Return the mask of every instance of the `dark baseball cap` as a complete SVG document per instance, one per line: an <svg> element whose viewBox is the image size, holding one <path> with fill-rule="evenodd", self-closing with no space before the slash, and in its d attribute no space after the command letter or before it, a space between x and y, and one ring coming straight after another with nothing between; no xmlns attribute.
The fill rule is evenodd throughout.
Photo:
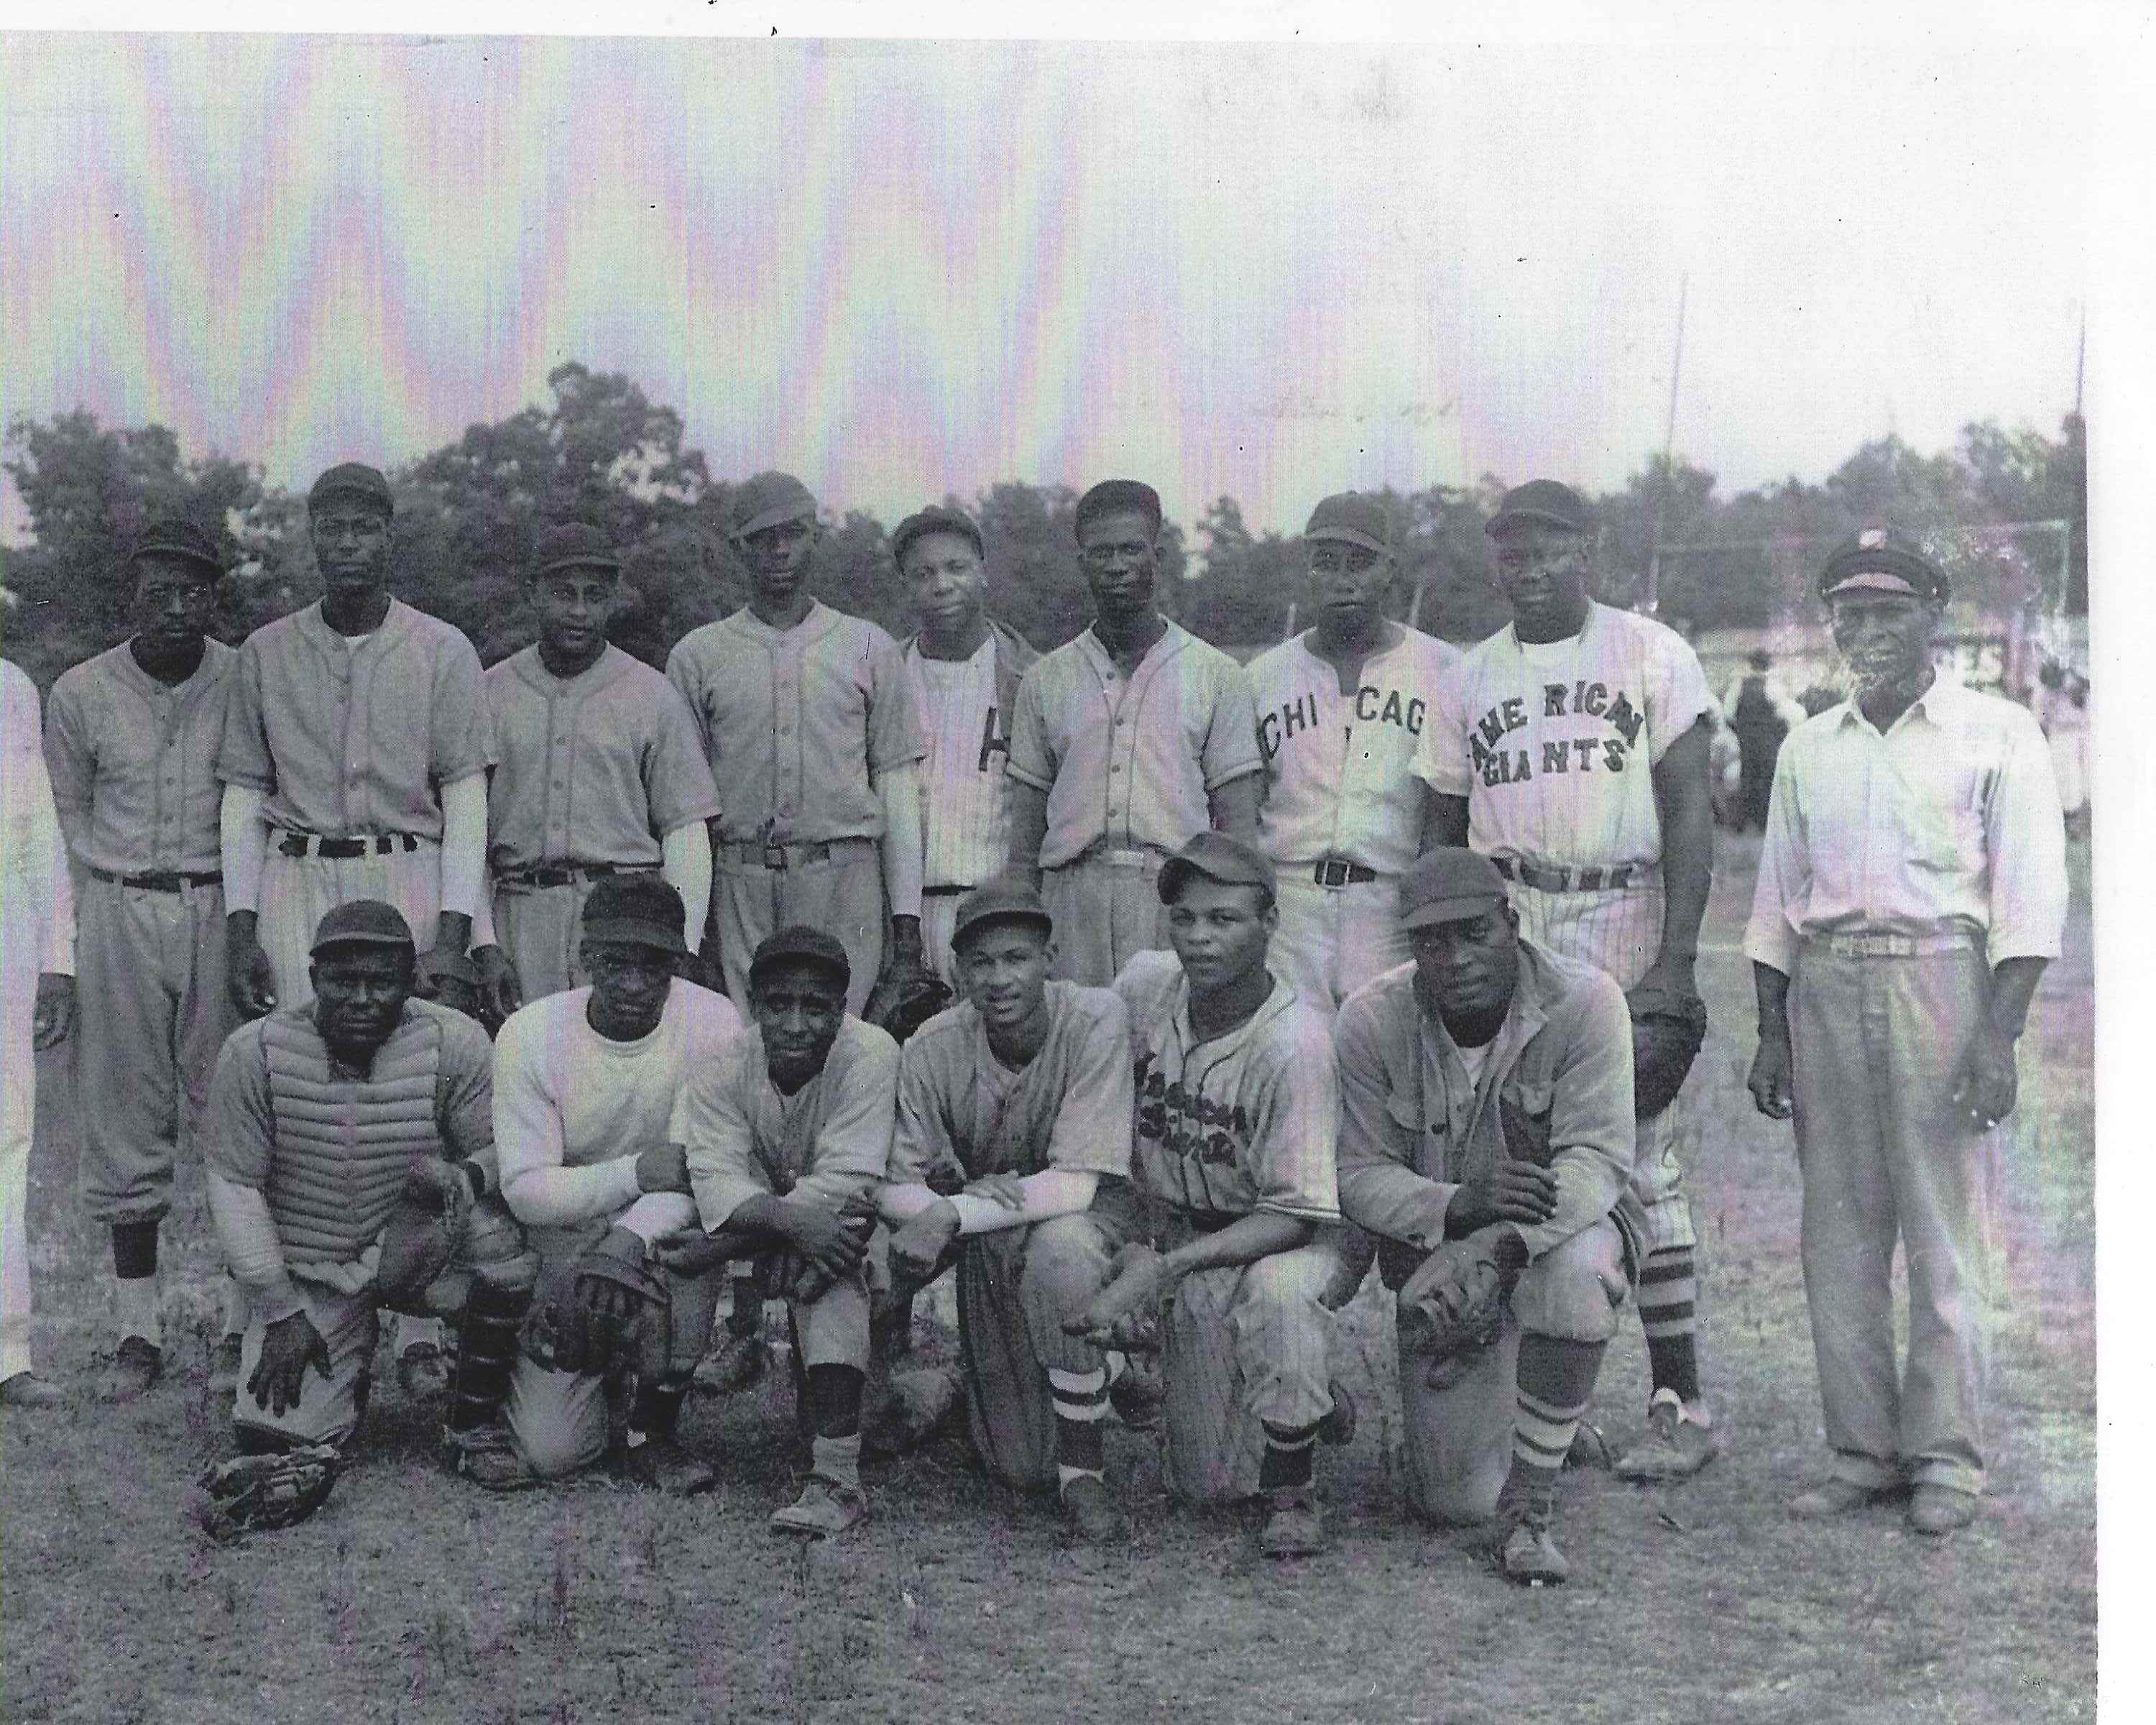
<svg viewBox="0 0 2156 1725"><path fill-rule="evenodd" d="M1153 487L1138 480L1119 479L1103 481L1090 488L1080 499L1074 516L1074 534L1081 534L1089 521L1099 516L1121 513L1137 513L1149 521L1154 531L1158 533L1164 518L1161 499Z"/></svg>
<svg viewBox="0 0 2156 1725"><path fill-rule="evenodd" d="M604 876L594 884L581 912L580 924L583 938L638 945L675 956L685 956L688 950L684 940L685 906L679 891L659 874L639 873Z"/></svg>
<svg viewBox="0 0 2156 1725"><path fill-rule="evenodd" d="M1277 896L1277 873L1272 860L1250 844L1215 829L1200 831L1161 867L1157 881L1158 896L1163 904L1173 903L1190 875L1196 873L1222 884L1258 886L1270 896Z"/></svg>
<svg viewBox="0 0 2156 1725"><path fill-rule="evenodd" d="M404 916L395 908L384 901L362 899L336 906L320 921L309 956L318 957L331 948L357 946L400 947L408 952L416 951L413 933Z"/></svg>
<svg viewBox="0 0 2156 1725"><path fill-rule="evenodd" d="M1053 920L1037 891L1014 880L998 878L978 886L961 899L955 913L952 946L961 946L973 931L999 922L1021 922L1037 925L1045 937L1053 937Z"/></svg>
<svg viewBox="0 0 2156 1725"><path fill-rule="evenodd" d="M1593 517L1584 501L1569 487L1556 480L1538 479L1508 490L1501 500L1499 509L1486 525L1486 532L1494 537L1516 525L1540 523L1579 533L1592 531Z"/></svg>
<svg viewBox="0 0 2156 1725"><path fill-rule="evenodd" d="M130 564L148 557L167 557L194 563L222 576L225 569L213 538L203 527L183 517L169 516L153 518L134 537L126 557Z"/></svg>
<svg viewBox="0 0 2156 1725"><path fill-rule="evenodd" d="M1398 891L1398 922L1403 931L1471 919L1508 901L1504 879L1489 858L1462 847L1440 847L1421 855L1402 878Z"/></svg>
<svg viewBox="0 0 2156 1725"><path fill-rule="evenodd" d="M374 504L388 513L394 515L393 499L386 477L377 470L364 464L352 462L334 465L318 476L307 495L311 511L332 496L356 497Z"/></svg>
<svg viewBox="0 0 2156 1725"><path fill-rule="evenodd" d="M572 522L550 528L541 538L535 554L533 576L535 579L557 570L575 567L591 567L618 573L621 562L607 535L588 524Z"/></svg>
<svg viewBox="0 0 2156 1725"><path fill-rule="evenodd" d="M1950 593L1950 582L1944 572L1914 542L1883 526L1866 526L1837 547L1821 571L1817 586L1823 601L1844 590L1869 590L1903 594L1929 601L1943 601Z"/></svg>
<svg viewBox="0 0 2156 1725"><path fill-rule="evenodd" d="M1381 497L1346 491L1326 497L1317 506L1302 535L1306 542L1336 541L1354 545L1383 554L1393 550L1393 526L1390 511Z"/></svg>
<svg viewBox="0 0 2156 1725"><path fill-rule="evenodd" d="M944 505L932 505L903 520L891 534L891 543L894 558L902 568L906 551L914 541L933 533L948 533L971 542L978 556L985 557L984 545L980 528L963 512Z"/></svg>
<svg viewBox="0 0 2156 1725"><path fill-rule="evenodd" d="M833 936L806 925L797 924L779 931L762 941L754 951L749 971L750 986L754 987L762 975L772 968L791 962L817 963L835 973L842 988L850 984L850 966L843 946Z"/></svg>
<svg viewBox="0 0 2156 1725"><path fill-rule="evenodd" d="M734 537L743 538L769 527L803 517L813 521L817 515L817 501L801 480L787 473L771 471L757 475L742 483L727 501L728 530Z"/></svg>

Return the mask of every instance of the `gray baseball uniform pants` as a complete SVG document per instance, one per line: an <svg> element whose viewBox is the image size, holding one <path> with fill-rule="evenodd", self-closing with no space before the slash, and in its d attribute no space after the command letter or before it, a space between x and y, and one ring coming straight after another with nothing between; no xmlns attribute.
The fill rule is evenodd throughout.
<svg viewBox="0 0 2156 1725"><path fill-rule="evenodd" d="M1108 987L1136 952L1169 948L1167 910L1158 901L1157 880L1163 855L1152 851L1122 851L1081 858L1066 865L1043 871L1040 891L1045 906L1054 922L1058 956L1052 973L1055 978L1094 987Z"/></svg>
<svg viewBox="0 0 2156 1725"><path fill-rule="evenodd" d="M1397 925L1397 880L1391 877L1330 887L1316 885L1311 864L1282 865L1277 897L1278 922L1267 954L1270 967L1290 983L1301 999L1328 1015L1357 988L1412 957L1406 936Z"/></svg>
<svg viewBox="0 0 2156 1725"><path fill-rule="evenodd" d="M33 1133L36 1068L33 1042L42 909L18 905L15 882L0 876L0 1381L30 1369L31 1296L26 1224L27 1176Z"/></svg>
<svg viewBox="0 0 2156 1725"><path fill-rule="evenodd" d="M492 901L496 940L515 968L523 1001L527 1004L590 983L579 962L582 909L598 880L582 878L561 886L544 887L498 884Z"/></svg>
<svg viewBox="0 0 2156 1725"><path fill-rule="evenodd" d="M719 845L716 870L719 929L726 992L742 1012L749 1011L748 972L755 949L766 937L786 927L806 923L836 937L846 952L850 969L848 1011L859 1014L874 987L883 960L886 915L878 841L868 838L831 841L829 859L775 870L742 861L738 845Z"/></svg>
<svg viewBox="0 0 2156 1725"><path fill-rule="evenodd" d="M274 828L261 882L257 934L275 973L278 1002L282 1005L311 998L309 951L321 918L338 905L364 898L386 901L400 911L410 927L418 951L424 954L436 942L439 920L440 856L439 844L421 839L416 850L367 854L353 859L285 856L276 848L281 832Z"/></svg>

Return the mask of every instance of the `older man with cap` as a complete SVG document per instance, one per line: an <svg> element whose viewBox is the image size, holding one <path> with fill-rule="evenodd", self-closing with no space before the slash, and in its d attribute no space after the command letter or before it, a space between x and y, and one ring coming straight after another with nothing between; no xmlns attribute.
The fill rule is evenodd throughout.
<svg viewBox="0 0 2156 1725"><path fill-rule="evenodd" d="M1328 1013L1358 987L1409 957L1394 911L1399 877L1427 843L1425 798L1410 769L1434 700L1460 655L1450 644L1388 619L1401 580L1392 514L1381 497L1349 492L1327 497L1317 505L1303 533L1312 627L1254 659L1248 667L1265 765L1256 840L1280 871L1279 925L1270 947L1270 963L1307 1004Z"/></svg>
<svg viewBox="0 0 2156 1725"><path fill-rule="evenodd" d="M1137 1232L1131 1190L1132 1076L1127 1014L1116 993L1048 978L1055 954L1055 927L1037 893L1014 881L990 880L958 901L953 944L963 1000L921 1027L901 1051L896 1129L880 1213L896 1230L890 1245L894 1278L919 1286L956 1260L962 1361L969 1424L976 1447L994 1477L1019 1491L1053 1490L1081 1538L1111 1537L1120 1523L1106 1491L1102 1425L1109 1402L1107 1362L1093 1343L1062 1329L1099 1291L1115 1253Z"/></svg>
<svg viewBox="0 0 2156 1725"><path fill-rule="evenodd" d="M737 1253L745 1240L757 1255L768 1291L788 1299L793 1330L797 1394L805 1399L813 1433L811 1471L797 1502L772 1516L774 1531L836 1536L851 1528L868 1510L860 1477L861 1399L870 1350L867 1245L874 1219L873 1194L886 1172L896 1102L900 1050L886 1033L846 1014L850 970L844 947L829 933L796 924L764 939L752 953L748 980L752 1027L725 1055L690 1074L685 1121L688 1169L708 1252Z"/></svg>
<svg viewBox="0 0 2156 1725"><path fill-rule="evenodd" d="M609 1447L609 1394L625 1406L621 1459L631 1479L671 1489L694 1490L710 1475L675 1440L684 1392L711 1332L721 1280L711 1266L676 1271L675 1254L696 1223L687 1172L685 1096L693 1074L721 1063L744 1031L739 1014L725 997L674 974L685 956L684 905L670 882L645 872L601 876L583 898L577 965L592 981L534 1001L505 1023L495 1045L494 1125L504 1201L530 1232L541 1263L539 1301L511 1379L505 1425L465 1444L462 1470L485 1487L505 1491L566 1476L601 1461Z"/></svg>
<svg viewBox="0 0 2156 1725"><path fill-rule="evenodd" d="M127 640L61 675L46 711L45 751L59 819L68 840L80 926L78 988L85 1005L74 1046L76 1084L85 1099L80 1183L91 1215L111 1236L117 1348L100 1393L110 1400L135 1400L159 1380L165 1362L157 1276L161 1221L171 1209L176 1153L194 1140L218 1049L236 1022L226 990L217 757L235 651L208 637L224 567L209 533L182 517L151 521L132 542L126 567L131 633ZM224 1279L222 1340L213 1352L213 1394L230 1393L246 1314L237 1284Z"/></svg>
<svg viewBox="0 0 2156 1725"><path fill-rule="evenodd" d="M1040 891L1060 932L1057 975L1091 986L1108 985L1135 952L1166 947L1164 913L1153 887L1163 862L1194 834L1211 826L1248 840L1254 832L1260 767L1249 681L1235 661L1159 614L1156 593L1163 517L1158 494L1137 480L1116 480L1094 485L1078 502L1075 523L1082 567L1096 608L1094 624L1068 644L1044 656L1021 680L1009 750L1010 875Z"/></svg>
<svg viewBox="0 0 2156 1725"><path fill-rule="evenodd" d="M2017 1101L2016 1048L2043 968L2059 952L2069 895L2058 798L2041 732L2020 706L1938 679L1931 655L1949 588L1944 572L1916 543L1874 526L1836 548L1818 585L1857 693L1794 730L1779 757L1746 950L1754 964L1760 1039L1748 1085L1763 1113L1794 1121L1803 1182L1802 1253L1832 1471L1790 1502L1799 1517L1840 1514L1908 1491L1910 1526L1934 1537L1966 1526L1977 1511L1987 1456L1982 1409L1998 1128ZM1897 1236L1904 1243L1910 1306L1907 1369L1897 1374L1891 1272Z"/></svg>
<svg viewBox="0 0 2156 1725"><path fill-rule="evenodd" d="M891 534L891 549L918 632L901 643L928 748L921 776L923 865L921 932L926 961L948 984L962 985L952 944L957 906L969 891L1003 873L1009 848L1005 776L1019 680L1040 656L1025 641L984 611L987 581L982 532L971 517L954 508L935 504L905 519Z"/></svg>
<svg viewBox="0 0 2156 1725"><path fill-rule="evenodd" d="M313 933L327 910L359 897L393 903L410 925L418 946L418 992L476 1004L470 952L473 919L481 913L487 821L485 771L494 758L478 655L460 630L393 598L388 590L394 506L387 480L374 468L347 462L325 471L309 492L309 535L326 589L321 601L257 629L240 647L218 762L227 928L227 983L242 1018L305 999ZM402 1324L398 1377L408 1394L440 1394L448 1378L434 1325Z"/></svg>
<svg viewBox="0 0 2156 1725"><path fill-rule="evenodd" d="M619 559L606 536L593 526L570 523L542 535L524 592L540 625L537 642L486 670L484 684L499 757L489 784L489 863L494 944L481 937L475 955L487 1007L498 1021L525 1003L593 981L579 967L582 911L598 880L620 875L660 874L684 902L687 940L701 940L711 897L711 857L706 824L719 806L696 722L677 691L659 673L608 642L607 629L619 600Z"/></svg>
<svg viewBox="0 0 2156 1725"><path fill-rule="evenodd" d="M1414 956L1351 995L1334 1024L1342 1103L1338 1161L1342 1210L1379 1238L1379 1273L1396 1293L1433 1254L1460 1242L1470 1259L1491 1264L1507 1298L1502 1326L1481 1346L1440 1363L1422 1353L1418 1312L1402 1307L1399 1368L1410 1502L1419 1514L1446 1526L1499 1520L1492 1557L1507 1577L1523 1584L1563 1582L1570 1568L1550 1536L1556 1484L1640 1261L1641 1215L1630 1185L1634 1132L1630 1027L1622 991L1599 968L1560 957L1522 935L1502 877L1488 858L1448 846L1419 859L1399 884L1399 919Z"/></svg>

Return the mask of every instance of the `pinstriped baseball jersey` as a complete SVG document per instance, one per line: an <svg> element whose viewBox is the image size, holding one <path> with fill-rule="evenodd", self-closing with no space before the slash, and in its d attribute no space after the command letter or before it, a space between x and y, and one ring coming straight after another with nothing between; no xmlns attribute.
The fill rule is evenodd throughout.
<svg viewBox="0 0 2156 1725"><path fill-rule="evenodd" d="M1272 993L1249 1021L1223 1036L1200 1041L1189 1022L1188 982L1173 952L1143 952L1131 959L1114 983L1130 1013L1135 1103L1134 1177L1173 1206L1233 1217L1263 1209L1319 1222L1339 1219L1335 1152L1338 1085L1327 1022L1276 978Z"/></svg>
<svg viewBox="0 0 2156 1725"><path fill-rule="evenodd" d="M924 834L924 886L976 886L1002 873L1009 848L1003 784L1008 757L1008 716L998 713L996 685L996 639L990 634L968 660L957 663L925 657L916 641L904 650L905 665L913 685L927 746L921 788Z"/></svg>
<svg viewBox="0 0 2156 1725"><path fill-rule="evenodd" d="M1307 864L1328 857L1354 862L1383 874L1404 873L1419 853L1423 796L1410 769L1434 700L1460 655L1451 645L1418 631L1403 629L1399 642L1364 660L1354 692L1342 694L1337 669L1312 650L1305 634L1259 655L1248 666L1266 778L1266 795L1258 823L1258 844L1276 863Z"/></svg>
<svg viewBox="0 0 2156 1725"><path fill-rule="evenodd" d="M584 672L564 680L547 670L536 644L490 668L483 680L500 756L489 793L490 865L496 871L562 860L656 865L664 834L717 814L718 801L694 720L676 690L661 675L612 645Z"/></svg>

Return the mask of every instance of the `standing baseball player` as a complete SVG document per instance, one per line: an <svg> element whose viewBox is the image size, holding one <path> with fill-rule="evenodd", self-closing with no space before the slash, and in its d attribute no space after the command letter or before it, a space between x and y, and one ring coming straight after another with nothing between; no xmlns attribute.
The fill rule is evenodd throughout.
<svg viewBox="0 0 2156 1725"><path fill-rule="evenodd" d="M0 660L0 1407L38 1409L59 1405L66 1398L58 1386L33 1371L30 1348L31 1298L26 1222L28 1170L33 1135L37 1050L55 1046L68 1037L75 1021L74 913L64 846L41 745L40 705L34 684L13 661Z"/></svg>
<svg viewBox="0 0 2156 1725"><path fill-rule="evenodd" d="M920 779L924 850L921 929L925 960L947 983L957 988L961 979L952 944L957 904L970 890L1002 875L1009 849L1005 777L1017 691L1021 678L1039 656L1025 641L985 613L986 572L981 531L970 517L955 509L934 505L904 520L892 534L892 550L919 632L902 644L927 746Z"/></svg>
<svg viewBox="0 0 2156 1725"><path fill-rule="evenodd" d="M1496 583L1513 606L1513 622L1466 653L1435 706L1414 769L1435 794L1437 836L1487 855L1510 883L1522 932L1542 947L1604 968L1639 1004L1651 1000L1697 1000L1693 963L1712 871L1710 696L1697 656L1676 633L1652 619L1589 599L1594 528L1584 503L1565 485L1538 479L1507 493L1486 529L1496 546ZM1681 1098L1639 1125L1634 1179L1646 1214L1646 1254L1637 1293L1653 1385L1645 1435L1616 1464L1625 1478L1662 1482L1691 1476L1712 1460L1720 1441L1700 1386L1697 1353L1696 1235L1676 1153L1684 1106Z"/></svg>
<svg viewBox="0 0 2156 1725"><path fill-rule="evenodd" d="M1409 956L1394 913L1399 878L1425 845L1426 799L1410 768L1435 694L1460 655L1450 645L1389 619L1384 612L1400 581L1394 527L1383 499L1343 492L1319 502L1304 532L1314 626L1255 658L1248 667L1265 764L1256 839L1280 872L1279 924L1270 946L1270 962L1306 1003L1329 1013L1353 990Z"/></svg>
<svg viewBox="0 0 2156 1725"><path fill-rule="evenodd" d="M86 1003L74 1051L82 1114L81 1184L92 1219L109 1230L116 1281L116 1351L100 1393L107 1400L136 1400L159 1380L164 1363L157 1272L161 1222L171 1208L176 1153L194 1140L218 1049L236 1023L226 987L217 760L235 651L207 637L223 570L210 536L187 520L159 519L136 536L129 557L131 639L63 674L48 706L45 750L59 819L69 844L79 922L79 988ZM222 1336L211 1357L211 1396L230 1394L246 1312L236 1282L225 1278Z"/></svg>
<svg viewBox="0 0 2156 1725"><path fill-rule="evenodd" d="M1099 1291L1115 1253L1136 1234L1130 1198L1131 1063L1127 1014L1116 993L1050 979L1055 928L1037 893L993 880L959 901L954 937L964 1000L917 1030L901 1051L896 1129L880 1213L895 1229L890 1248L894 1278L922 1286L955 1259L965 1400L975 1446L995 1478L1021 1491L1055 1488L1063 1512L1081 1538L1108 1538L1121 1523L1106 1493L1101 1422L1109 1407L1107 1363L1096 1346L1062 1329ZM943 1197L929 1182L942 1172L963 1180L963 1189Z"/></svg>
<svg viewBox="0 0 2156 1725"><path fill-rule="evenodd" d="M1137 953L1114 985L1130 1013L1135 1092L1134 1181L1165 1214L1161 1254L1137 1246L1121 1255L1116 1277L1070 1325L1097 1342L1163 1305L1167 1476L1171 1491L1188 1502L1235 1502L1261 1492L1269 1507L1259 1544L1267 1556L1302 1556L1323 1549L1325 1532L1312 1486L1312 1450L1337 1404L1327 1373L1330 1311L1340 1256L1319 1230L1339 1220L1334 1156L1337 1090L1327 1021L1266 968L1277 884L1271 861L1245 839L1202 831L1172 857L1157 877L1175 950Z"/></svg>
<svg viewBox="0 0 2156 1725"><path fill-rule="evenodd" d="M1092 625L1029 669L1019 685L1008 766L1011 876L1040 891L1060 932L1057 975L1090 986L1108 986L1135 953L1167 946L1166 918L1155 887L1163 864L1194 835L1211 827L1247 840L1254 834L1260 768L1248 679L1233 660L1159 614L1156 597L1163 514L1158 494L1142 482L1117 479L1095 485L1078 501L1075 531L1096 614Z"/></svg>
<svg viewBox="0 0 2156 1725"><path fill-rule="evenodd" d="M525 1003L594 981L578 968L583 910L598 880L624 874L660 873L684 901L690 950L703 933L711 894L711 855L706 823L718 812L717 799L695 721L675 689L660 674L608 642L605 630L619 599L619 560L603 533L580 523L552 529L542 537L524 591L541 624L537 643L488 669L483 679L498 757L490 783L488 865L495 944L482 943L475 955L486 1007L499 1020Z"/></svg>
<svg viewBox="0 0 2156 1725"><path fill-rule="evenodd" d="M1941 1537L1969 1523L1979 1507L1987 1455L1983 1417L1999 1126L2018 1099L2017 1046L2041 972L2060 949L2069 896L2061 812L2044 740L2032 716L2015 704L1938 679L1931 654L1949 590L1946 575L1916 544L1872 526L1837 547L1818 583L1857 694L1799 726L1780 752L1745 952L1754 965L1760 1040L1748 1086L1763 1113L1794 1121L1803 1183L1801 1246L1832 1472L1789 1505L1799 1517L1840 1515L1912 1488L1907 1516L1918 1533ZM1907 1366L1897 1373L1891 1267L1900 1237L1910 1294Z"/></svg>
<svg viewBox="0 0 2156 1725"><path fill-rule="evenodd" d="M1409 1498L1419 1513L1445 1525L1499 1521L1492 1554L1505 1575L1522 1584L1564 1582L1569 1566L1549 1535L1557 1483L1638 1264L1640 1209L1630 1187L1635 1135L1630 1025L1621 990L1598 967L1558 957L1523 937L1491 860L1464 849L1439 848L1416 862L1399 885L1399 920L1412 946L1413 960L1373 980L1343 1004L1334 1027L1341 1091L1339 1181L1342 1212L1379 1237L1379 1274L1402 1300L1398 1335ZM1429 1331L1409 1293L1420 1281L1468 1290L1481 1276L1491 1320L1471 1343L1436 1358L1418 1345Z"/></svg>
<svg viewBox="0 0 2156 1725"><path fill-rule="evenodd" d="M473 918L481 910L487 815L485 772L493 757L478 656L461 632L392 598L388 589L394 507L387 480L372 467L346 463L325 471L309 493L309 532L326 588L321 601L259 629L240 647L218 758L228 988L243 1019L305 999L314 930L330 908L362 897L391 903L405 917L418 944L418 992L473 999L470 947ZM438 1325L413 1322L400 1325L399 1383L412 1395L439 1394L448 1384Z"/></svg>

